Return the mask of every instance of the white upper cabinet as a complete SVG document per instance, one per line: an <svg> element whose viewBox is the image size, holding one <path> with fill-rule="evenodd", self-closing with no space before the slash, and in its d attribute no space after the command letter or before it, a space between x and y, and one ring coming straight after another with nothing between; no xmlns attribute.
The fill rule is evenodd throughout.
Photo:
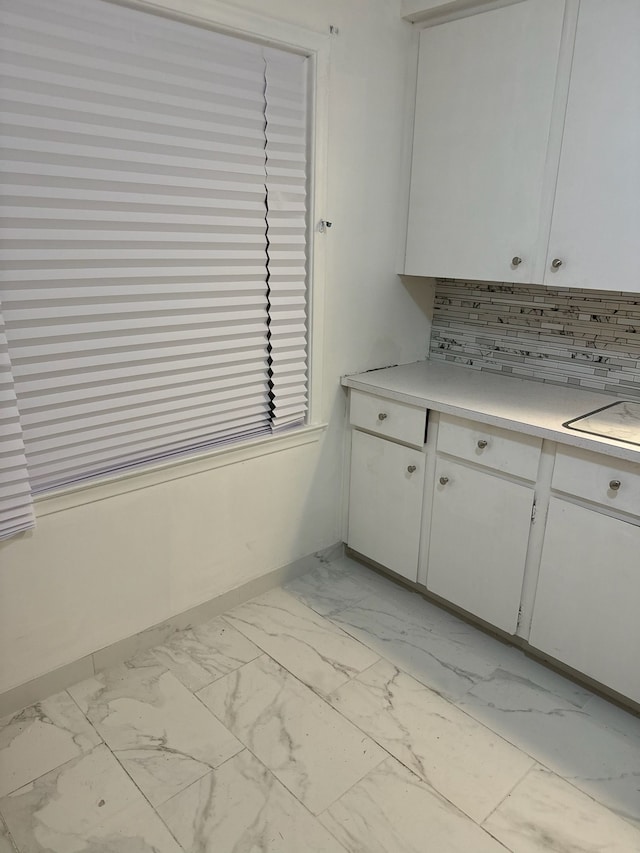
<svg viewBox="0 0 640 853"><path fill-rule="evenodd" d="M523 0L514 4L427 28L421 35L405 270L407 274L632 291L640 291L640 156L640 0Z"/></svg>
<svg viewBox="0 0 640 853"><path fill-rule="evenodd" d="M638 291L640 285L640 0L581 0L579 12L567 108L546 269L544 282L551 285ZM563 262L554 272L553 259Z"/></svg>
<svg viewBox="0 0 640 853"><path fill-rule="evenodd" d="M408 231L405 272L409 274L526 282L531 281L540 225L544 177L565 6L561 0L530 0L424 29L421 34Z"/></svg>

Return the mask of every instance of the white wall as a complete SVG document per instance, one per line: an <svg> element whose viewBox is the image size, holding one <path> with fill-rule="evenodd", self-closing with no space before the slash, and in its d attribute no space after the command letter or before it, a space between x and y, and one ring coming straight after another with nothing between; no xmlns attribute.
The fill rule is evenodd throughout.
<svg viewBox="0 0 640 853"><path fill-rule="evenodd" d="M327 245L322 417L330 426L321 441L110 497L40 518L35 533L0 544L0 692L81 657L340 539L345 396L338 383L341 374L426 357L429 337L429 295L424 282L402 283L395 274L397 224L402 210L404 98L408 58L415 55L416 41L411 26L400 19L399 0L236 0L233 4L326 34L331 23L340 29L331 42L327 218L334 221Z"/></svg>

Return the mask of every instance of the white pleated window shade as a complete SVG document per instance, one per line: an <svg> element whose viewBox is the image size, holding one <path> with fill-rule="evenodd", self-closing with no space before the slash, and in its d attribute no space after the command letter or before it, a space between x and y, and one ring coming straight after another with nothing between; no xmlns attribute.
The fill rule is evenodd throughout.
<svg viewBox="0 0 640 853"><path fill-rule="evenodd" d="M276 431L302 423L307 409L307 394L306 237L307 87L306 68L307 60L303 57L266 49L266 143L269 312L270 316L269 333L271 376L272 429Z"/></svg>
<svg viewBox="0 0 640 853"><path fill-rule="evenodd" d="M0 539L4 539L34 526L34 518L22 431L14 386L11 363L8 350L2 313L2 307L0 304Z"/></svg>
<svg viewBox="0 0 640 853"><path fill-rule="evenodd" d="M269 432L279 421L277 388L291 386L276 369L286 363L283 376L305 376L304 287L296 293L302 318L282 360L275 342L285 318L273 293L270 318L267 245L265 74L279 54L252 43L98 0L0 0L2 65L3 279L0 289L32 490L36 494L78 481ZM299 73L304 78L304 61L294 57Z"/></svg>

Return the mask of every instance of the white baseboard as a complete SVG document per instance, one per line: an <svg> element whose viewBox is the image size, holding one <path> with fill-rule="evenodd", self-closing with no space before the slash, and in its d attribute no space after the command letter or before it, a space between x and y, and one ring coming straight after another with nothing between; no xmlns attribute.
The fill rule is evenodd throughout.
<svg viewBox="0 0 640 853"><path fill-rule="evenodd" d="M20 710L95 674L107 668L123 662L137 653L163 643L172 633L207 621L239 605L308 571L323 560L337 558L344 550L341 542L269 572L221 595L121 640L0 694L0 717Z"/></svg>

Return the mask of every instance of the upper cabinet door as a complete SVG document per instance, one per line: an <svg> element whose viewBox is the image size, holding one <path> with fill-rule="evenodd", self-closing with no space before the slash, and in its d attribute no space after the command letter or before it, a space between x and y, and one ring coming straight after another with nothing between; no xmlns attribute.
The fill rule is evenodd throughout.
<svg viewBox="0 0 640 853"><path fill-rule="evenodd" d="M636 291L640 288L640 0L581 0L548 254L545 283L549 285ZM554 270L553 263L556 259L562 263Z"/></svg>
<svg viewBox="0 0 640 853"><path fill-rule="evenodd" d="M423 30L421 34L408 233L405 269L406 274L527 282L532 280L532 267L538 244L546 157L560 47L565 3L558 0L528 0Z"/></svg>

